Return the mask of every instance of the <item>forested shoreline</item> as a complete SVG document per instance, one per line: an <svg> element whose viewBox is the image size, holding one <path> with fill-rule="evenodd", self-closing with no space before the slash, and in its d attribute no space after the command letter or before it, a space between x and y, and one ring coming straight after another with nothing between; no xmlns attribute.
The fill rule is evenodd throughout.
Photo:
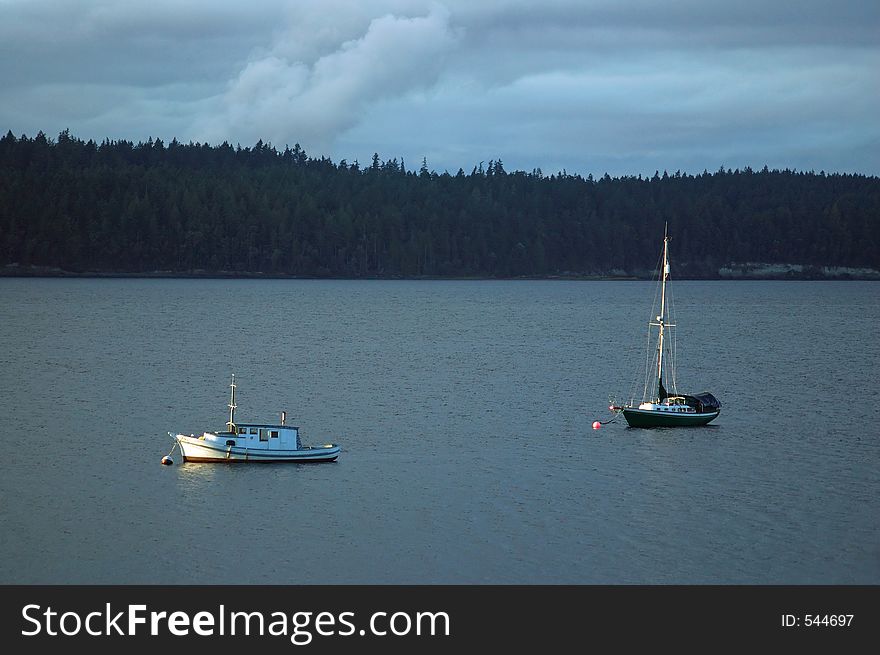
<svg viewBox="0 0 880 655"><path fill-rule="evenodd" d="M853 174L780 170L720 170L696 175L658 171L654 176L599 177L506 170L500 159L477 163L470 172L435 172L424 159L416 169L395 158L364 163L309 156L298 145L281 150L261 142L249 147L172 142L84 141L63 131L57 138L7 134L0 141L0 273L7 275L107 275L391 278L650 277L656 267L664 223L670 227L676 278L772 277L793 278L875 278L880 268L880 178Z"/></svg>

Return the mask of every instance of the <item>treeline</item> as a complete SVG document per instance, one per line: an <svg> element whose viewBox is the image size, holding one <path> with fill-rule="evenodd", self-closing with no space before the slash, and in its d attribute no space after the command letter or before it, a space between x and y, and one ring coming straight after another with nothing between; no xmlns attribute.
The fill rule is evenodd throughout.
<svg viewBox="0 0 880 655"><path fill-rule="evenodd" d="M716 277L720 268L745 261L880 269L880 178L860 175L770 170L720 170L697 175L658 173L651 177L600 177L505 170L501 159L478 164L473 170L436 173L423 160L419 169L408 169L401 159L381 160L377 153L367 164L310 157L297 145L282 151L260 141L252 147L171 142L83 141L64 131L55 138L6 135L0 141L0 267L52 267L72 272L119 273L261 273L267 275L364 277L445 276L650 275L656 264L664 222L674 242L676 277Z"/></svg>

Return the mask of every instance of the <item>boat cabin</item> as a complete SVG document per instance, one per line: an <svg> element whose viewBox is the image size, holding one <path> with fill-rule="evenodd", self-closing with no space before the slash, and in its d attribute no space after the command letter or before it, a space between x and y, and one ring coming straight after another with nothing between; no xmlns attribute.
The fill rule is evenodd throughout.
<svg viewBox="0 0 880 655"><path fill-rule="evenodd" d="M201 438L213 442L218 442L226 446L244 447L250 449L283 450L301 450L302 446L298 427L286 425L252 424L232 424L231 430L215 433L205 432Z"/></svg>
<svg viewBox="0 0 880 655"><path fill-rule="evenodd" d="M682 396L669 396L664 401L659 403L649 402L641 403L638 409L674 413L696 413L696 409L692 406L688 404L686 398Z"/></svg>

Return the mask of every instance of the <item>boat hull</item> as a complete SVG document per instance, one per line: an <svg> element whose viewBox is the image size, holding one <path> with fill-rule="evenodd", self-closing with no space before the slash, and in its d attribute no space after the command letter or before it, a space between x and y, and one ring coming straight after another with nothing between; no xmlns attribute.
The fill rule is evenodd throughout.
<svg viewBox="0 0 880 655"><path fill-rule="evenodd" d="M720 411L696 413L676 413L651 410L644 410L636 408L624 408L622 412L630 427L648 428L653 427L689 427L706 425L719 415Z"/></svg>
<svg viewBox="0 0 880 655"><path fill-rule="evenodd" d="M258 449L232 446L226 446L195 437L177 435L176 439L185 462L246 463L306 463L329 462L335 461L338 457L340 452L340 446L336 445L317 447L309 447L293 450L274 450L262 448Z"/></svg>

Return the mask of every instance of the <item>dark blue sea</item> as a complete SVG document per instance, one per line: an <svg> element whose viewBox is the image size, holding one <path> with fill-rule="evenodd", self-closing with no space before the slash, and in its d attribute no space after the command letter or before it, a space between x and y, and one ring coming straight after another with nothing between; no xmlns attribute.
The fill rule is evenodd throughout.
<svg viewBox="0 0 880 655"><path fill-rule="evenodd" d="M720 418L702 429L629 429L622 419L593 430L592 422L610 420L609 400L624 400L641 372L654 285L633 281L359 281L92 279L0 279L0 384L4 449L0 493L0 584L880 584L880 442L876 402L880 368L880 282L674 281L680 391L711 391L724 404ZM176 450L172 467L159 464L174 445L167 433L221 429L228 418L229 383L235 373L239 421L277 421L284 410L308 443L338 442L344 447L338 462L327 464L228 465L184 463Z"/></svg>

